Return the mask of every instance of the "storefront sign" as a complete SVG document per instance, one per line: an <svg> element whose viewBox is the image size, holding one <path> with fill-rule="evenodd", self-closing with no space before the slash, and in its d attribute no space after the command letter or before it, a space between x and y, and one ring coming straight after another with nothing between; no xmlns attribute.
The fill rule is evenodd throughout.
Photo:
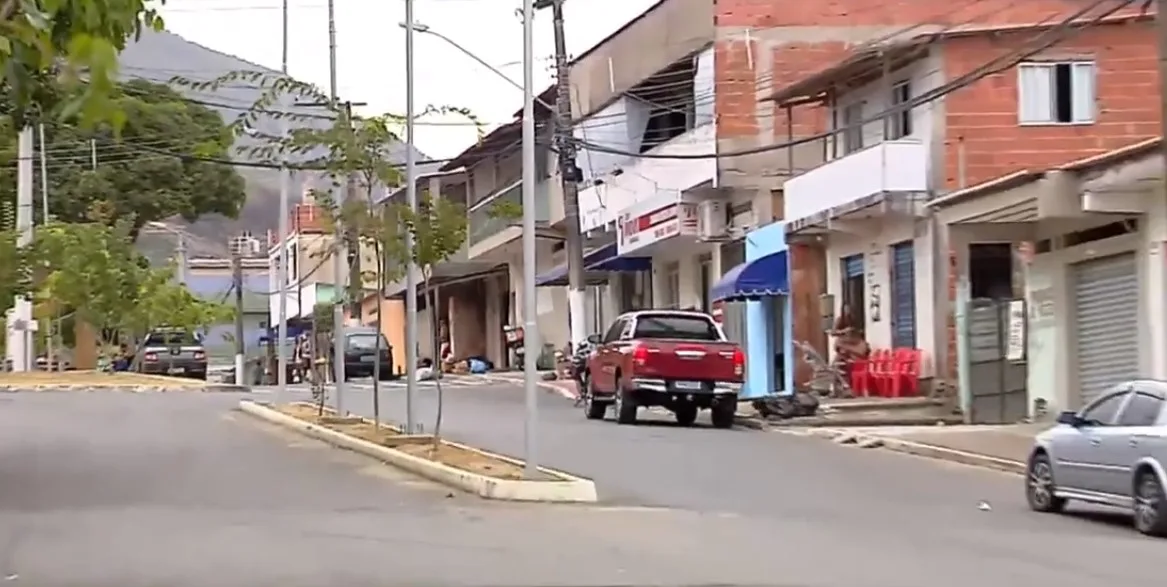
<svg viewBox="0 0 1167 587"><path fill-rule="evenodd" d="M662 240L679 235L697 236L697 210L695 204L680 203L669 205L646 214L635 216L628 214L622 214L619 220L619 235L618 248L621 254L644 247Z"/></svg>

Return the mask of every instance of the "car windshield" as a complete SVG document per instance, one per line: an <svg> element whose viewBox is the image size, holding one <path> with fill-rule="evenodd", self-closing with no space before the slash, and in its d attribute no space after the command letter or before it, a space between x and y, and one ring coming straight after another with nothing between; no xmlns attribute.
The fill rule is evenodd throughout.
<svg viewBox="0 0 1167 587"><path fill-rule="evenodd" d="M722 335L713 320L704 316L688 314L643 314L637 317L635 330L633 338L640 339L673 339L707 341L722 341Z"/></svg>
<svg viewBox="0 0 1167 587"><path fill-rule="evenodd" d="M188 346L200 344L194 334L181 332L152 332L147 337L145 341L145 346L167 346L184 345Z"/></svg>
<svg viewBox="0 0 1167 587"><path fill-rule="evenodd" d="M388 349L388 343L384 336L380 336L371 334L361 334L349 335L347 338L348 344L348 348L352 350L375 350L378 338L380 338L380 348L384 349Z"/></svg>

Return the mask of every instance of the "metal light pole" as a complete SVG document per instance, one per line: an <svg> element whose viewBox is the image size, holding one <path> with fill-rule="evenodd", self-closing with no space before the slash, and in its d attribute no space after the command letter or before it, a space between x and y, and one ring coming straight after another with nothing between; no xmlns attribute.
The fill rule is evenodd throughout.
<svg viewBox="0 0 1167 587"><path fill-rule="evenodd" d="M418 320L417 315L418 306L417 293L417 267L413 261L414 241L412 233L406 233L406 253L410 261L406 273L406 291L405 295L406 325L405 331L406 345L406 433L416 432L415 399L417 383ZM406 112L405 132L406 136L406 192L407 204L412 212L416 214L418 207L418 199L416 189L415 133L414 76L414 0L405 0ZM436 308L431 308L429 312L436 312Z"/></svg>
<svg viewBox="0 0 1167 587"><path fill-rule="evenodd" d="M534 0L523 0L523 85L524 101L522 117L522 182L521 197L523 213L522 222L523 288L525 427L525 475L529 478L538 477L537 444L538 409L536 382L536 358L539 352L536 291L535 284L536 277L535 166L535 144L533 50L533 22L535 13Z"/></svg>
<svg viewBox="0 0 1167 587"><path fill-rule="evenodd" d="M333 269L336 295L341 296L339 300L334 300L333 309L334 338L333 345L333 360L335 376L335 409L337 414L344 416L343 399L346 386L345 376L344 355L345 341L344 306L342 302L344 296L343 277L345 270L346 257L337 246L333 255ZM335 11L335 0L329 0L327 4L328 20L330 87L329 93L331 107L336 108L338 101L337 58ZM346 194L342 188L337 199L338 208L343 207ZM344 231L338 229L335 237L338 243Z"/></svg>
<svg viewBox="0 0 1167 587"><path fill-rule="evenodd" d="M281 148L280 158L279 183L280 190L278 227L279 241L277 281L280 286L276 290L279 296L278 305L279 319L278 323L277 366L277 402L285 397L287 382L287 364L288 360L286 344L288 333L287 325L288 315L287 297L289 290L289 257L287 248L289 237L290 191L288 170L285 164L286 158ZM282 2L282 64L281 71L284 76L288 75L289 37L289 7L288 0ZM281 140L287 135L287 119L281 116L278 122Z"/></svg>

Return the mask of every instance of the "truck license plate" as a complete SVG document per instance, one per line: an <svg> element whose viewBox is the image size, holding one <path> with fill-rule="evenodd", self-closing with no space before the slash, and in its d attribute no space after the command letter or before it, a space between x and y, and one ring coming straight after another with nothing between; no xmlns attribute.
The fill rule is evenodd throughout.
<svg viewBox="0 0 1167 587"><path fill-rule="evenodd" d="M174 374L184 374L185 372L185 368L179 367L173 367L168 370L168 373L173 375Z"/></svg>
<svg viewBox="0 0 1167 587"><path fill-rule="evenodd" d="M688 390L701 390L703 387L702 383L698 381L678 381L673 384L677 389Z"/></svg>
<svg viewBox="0 0 1167 587"><path fill-rule="evenodd" d="M364 363L370 363L374 362L374 357L372 356L363 356L359 359Z"/></svg>

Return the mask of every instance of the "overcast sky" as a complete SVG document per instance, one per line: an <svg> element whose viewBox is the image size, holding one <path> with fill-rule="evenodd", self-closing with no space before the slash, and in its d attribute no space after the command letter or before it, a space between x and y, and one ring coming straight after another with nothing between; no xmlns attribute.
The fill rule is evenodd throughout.
<svg viewBox="0 0 1167 587"><path fill-rule="evenodd" d="M336 0L339 93L343 99L368 103L367 111L403 113L405 104L404 31L397 25L404 20L404 0ZM281 0L168 0L163 12L168 29L194 42L276 69L281 65ZM419 110L428 103L468 107L482 120L494 124L505 123L522 104L522 92L433 35L416 34L415 101ZM522 83L522 25L515 12L522 4L517 0L415 0L415 20L449 37ZM327 0L290 0L290 74L327 90L329 78ZM581 53L653 4L656 0L566 0L567 47L572 55ZM429 124L418 127L417 146L434 158L453 157L475 140L474 130L457 117L425 119ZM540 12L536 19L536 85L540 90L551 83L552 27L549 12Z"/></svg>

